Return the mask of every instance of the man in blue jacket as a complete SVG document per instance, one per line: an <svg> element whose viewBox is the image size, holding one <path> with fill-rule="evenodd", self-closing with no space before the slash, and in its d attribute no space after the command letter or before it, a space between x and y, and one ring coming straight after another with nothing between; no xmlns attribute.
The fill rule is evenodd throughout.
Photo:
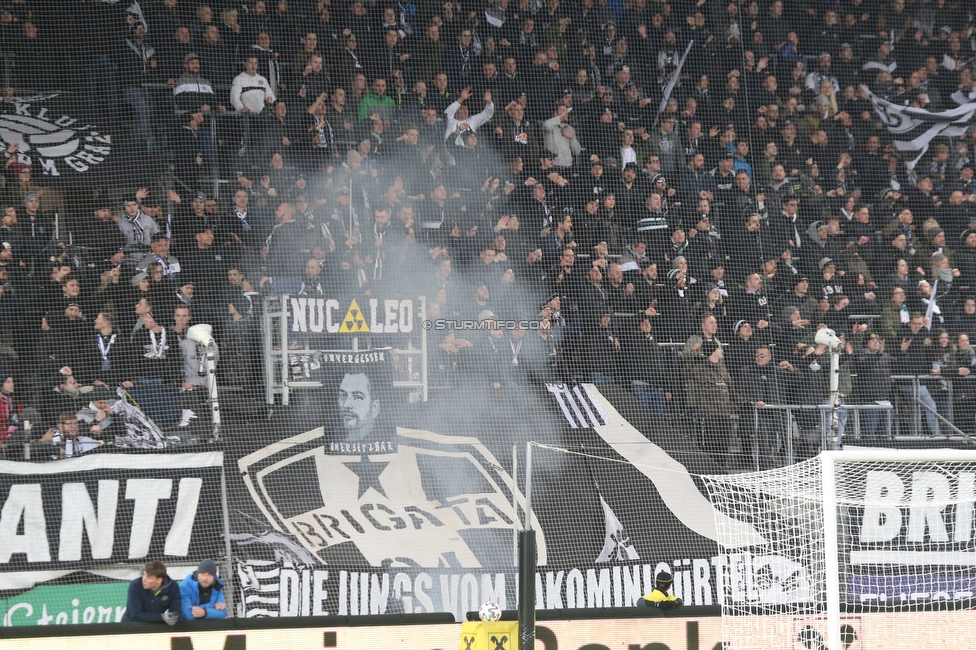
<svg viewBox="0 0 976 650"><path fill-rule="evenodd" d="M182 617L187 620L196 619L223 619L227 617L225 597L223 593L224 583L216 577L217 570L216 563L212 560L207 559L201 561L196 571L181 582L180 589L182 600Z"/></svg>
<svg viewBox="0 0 976 650"><path fill-rule="evenodd" d="M182 611L180 590L177 583L168 577L164 563L158 560L147 563L144 567L143 576L130 582L127 599L127 607L122 621L153 623L164 622L171 626L180 620Z"/></svg>

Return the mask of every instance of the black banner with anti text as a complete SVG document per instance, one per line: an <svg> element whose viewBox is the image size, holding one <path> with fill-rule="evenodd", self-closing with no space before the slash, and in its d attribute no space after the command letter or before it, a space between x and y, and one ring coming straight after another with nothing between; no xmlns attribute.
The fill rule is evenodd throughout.
<svg viewBox="0 0 976 650"><path fill-rule="evenodd" d="M213 452L174 454L99 454L47 463L0 462L0 590L24 588L39 580L57 577L60 573L115 563L137 564L156 559L175 564L194 564L201 559L215 557L222 540L221 479L223 452Z"/></svg>

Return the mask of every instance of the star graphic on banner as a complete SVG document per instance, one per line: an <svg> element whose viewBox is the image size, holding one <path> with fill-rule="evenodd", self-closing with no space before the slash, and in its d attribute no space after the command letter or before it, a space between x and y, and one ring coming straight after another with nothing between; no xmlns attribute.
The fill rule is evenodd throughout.
<svg viewBox="0 0 976 650"><path fill-rule="evenodd" d="M342 463L359 477L358 490L358 497L362 497L365 493L370 486L386 498L387 496L384 489L379 480L379 477L389 463L387 462L372 462L364 455L360 461Z"/></svg>

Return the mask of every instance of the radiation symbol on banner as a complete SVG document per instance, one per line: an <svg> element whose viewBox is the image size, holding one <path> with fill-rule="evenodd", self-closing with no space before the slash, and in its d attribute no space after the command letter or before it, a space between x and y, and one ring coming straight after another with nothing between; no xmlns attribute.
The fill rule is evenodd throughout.
<svg viewBox="0 0 976 650"><path fill-rule="evenodd" d="M365 333L370 332L370 330L356 300L353 299L339 329L339 333Z"/></svg>

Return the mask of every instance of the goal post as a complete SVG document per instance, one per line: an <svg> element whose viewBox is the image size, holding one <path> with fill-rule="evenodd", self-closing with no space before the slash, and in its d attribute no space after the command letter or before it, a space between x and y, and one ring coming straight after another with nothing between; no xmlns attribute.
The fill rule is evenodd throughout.
<svg viewBox="0 0 976 650"><path fill-rule="evenodd" d="M976 598L976 545L974 541L974 504L976 500L976 451L947 449L913 450L856 448L824 452L808 461L764 472L702 477L715 511L720 550L730 557L730 569L722 597L724 641L729 649L764 648L787 639L804 646L846 650L857 638L860 648L896 647L892 637L906 632L925 636L926 642L917 647L959 646L972 632L972 624L956 625L949 621ZM749 522L763 537L758 543L742 538L728 521ZM740 565L732 566L735 557L744 558Z"/></svg>
<svg viewBox="0 0 976 650"><path fill-rule="evenodd" d="M827 634L827 650L841 650L840 639L840 570L839 548L838 503L836 493L836 464L839 459L834 455L841 452L822 452L820 459L823 485L822 492L824 520L823 533Z"/></svg>

